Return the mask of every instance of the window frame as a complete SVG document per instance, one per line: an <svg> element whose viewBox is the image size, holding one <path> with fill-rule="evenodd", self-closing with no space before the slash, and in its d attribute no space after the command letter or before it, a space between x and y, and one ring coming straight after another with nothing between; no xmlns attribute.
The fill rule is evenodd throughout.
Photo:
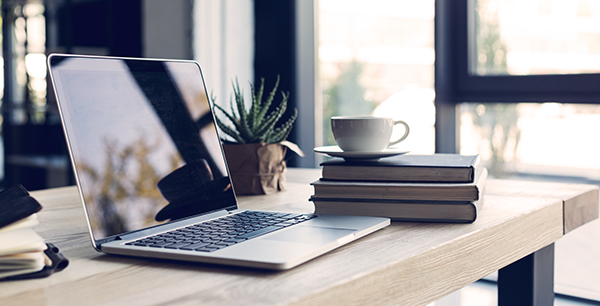
<svg viewBox="0 0 600 306"><path fill-rule="evenodd" d="M600 74L572 74L550 75L495 75L487 76L471 75L470 70L470 59L475 52L474 39L475 32L474 27L470 26L475 20L475 0L458 0L456 6L457 27L459 35L457 42L457 86L456 91L458 100L463 100L467 102L543 102L578 103L600 103L600 78Z"/></svg>
<svg viewBox="0 0 600 306"><path fill-rule="evenodd" d="M460 149L459 129L460 123L457 117L456 105L463 102L480 103L518 103L522 102L539 103L551 102L570 103L600 104L600 74L529 75L473 75L470 71L470 55L476 51L473 41L474 29L471 25L474 21L475 17L474 5L476 0L435 0L435 46L436 60L435 64L436 118L436 152L443 153L457 153Z"/></svg>

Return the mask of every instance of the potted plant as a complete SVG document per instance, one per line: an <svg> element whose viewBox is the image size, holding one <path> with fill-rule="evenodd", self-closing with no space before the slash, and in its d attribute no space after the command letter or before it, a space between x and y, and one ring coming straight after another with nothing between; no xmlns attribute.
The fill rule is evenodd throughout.
<svg viewBox="0 0 600 306"><path fill-rule="evenodd" d="M211 97L214 107L227 117L228 124L216 116L217 125L231 139L222 139L231 177L236 194L269 194L284 190L284 185L286 164L284 159L288 148L300 155L305 156L298 146L286 140L298 115L296 108L293 115L282 123L278 124L286 111L289 94L282 92L282 99L277 107L269 112L275 97L279 83L279 76L273 89L263 102L264 80L263 78L257 92L251 83L252 101L248 110L238 82L232 83L234 95L230 103L231 111L227 111L220 106L214 103L216 97Z"/></svg>

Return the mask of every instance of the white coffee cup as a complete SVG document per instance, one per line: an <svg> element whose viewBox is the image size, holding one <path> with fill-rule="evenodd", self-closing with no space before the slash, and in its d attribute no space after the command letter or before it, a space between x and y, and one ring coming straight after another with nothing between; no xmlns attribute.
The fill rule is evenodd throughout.
<svg viewBox="0 0 600 306"><path fill-rule="evenodd" d="M353 151L374 152L381 151L406 139L410 131L409 127L407 123L399 120L395 121L391 118L387 118L370 116L337 116L331 118L332 131L337 144L343 151ZM398 124L403 124L405 130L404 135L396 140L390 141L394 126Z"/></svg>

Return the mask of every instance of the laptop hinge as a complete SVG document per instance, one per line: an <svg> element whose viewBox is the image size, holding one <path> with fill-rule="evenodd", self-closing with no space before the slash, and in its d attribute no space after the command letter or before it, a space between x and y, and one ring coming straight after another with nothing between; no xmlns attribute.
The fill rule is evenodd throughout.
<svg viewBox="0 0 600 306"><path fill-rule="evenodd" d="M101 248L102 243L103 244L117 240L121 240L121 238L117 236L111 236L113 237L109 237L101 239L95 240L95 245L99 248Z"/></svg>

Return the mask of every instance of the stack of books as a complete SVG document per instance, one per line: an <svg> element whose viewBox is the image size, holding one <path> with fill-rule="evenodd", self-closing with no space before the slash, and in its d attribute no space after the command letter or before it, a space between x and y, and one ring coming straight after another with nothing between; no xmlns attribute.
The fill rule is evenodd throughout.
<svg viewBox="0 0 600 306"><path fill-rule="evenodd" d="M0 279L4 278L33 273L44 269L46 266L51 264L50 260L43 251L47 249L47 246L43 239L34 231L33 226L38 225L37 212L42 208L38 202L33 198L29 194L22 186L18 185L0 192Z"/></svg>
<svg viewBox="0 0 600 306"><path fill-rule="evenodd" d="M486 168L481 166L479 155L467 156L455 154L435 154L431 155L402 155L370 162L352 161L335 158L322 163L322 178L312 183L315 194L309 199L315 204L315 213L330 214L339 214L388 217L396 221L449 222L469 223L475 221L482 204L485 183L488 173Z"/></svg>

